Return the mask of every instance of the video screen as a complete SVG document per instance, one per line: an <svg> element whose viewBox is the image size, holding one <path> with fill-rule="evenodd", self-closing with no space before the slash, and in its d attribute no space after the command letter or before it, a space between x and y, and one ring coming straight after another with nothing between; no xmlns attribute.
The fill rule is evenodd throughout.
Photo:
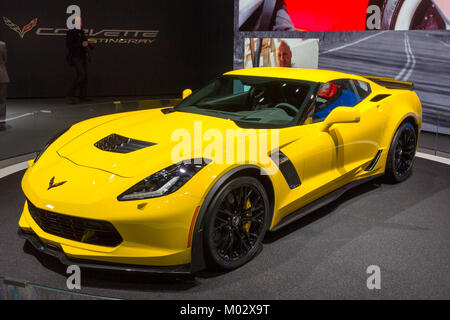
<svg viewBox="0 0 450 320"><path fill-rule="evenodd" d="M239 31L347 31L370 30L441 30L450 29L450 0L410 0L406 1L388 0L360 0L346 1L330 0L310 1L288 0L239 0Z"/></svg>
<svg viewBox="0 0 450 320"><path fill-rule="evenodd" d="M318 68L319 46L319 39L305 39L301 38L289 39L265 38L245 38L244 66L246 68L259 67L282 67L305 68Z"/></svg>
<svg viewBox="0 0 450 320"><path fill-rule="evenodd" d="M423 105L423 130L435 131L438 125L440 133L450 134L450 117L448 117L449 104L450 62L448 51L450 44L450 33L439 30L433 30L418 32L408 31L352 32L348 31L336 32L314 32L314 38L243 38L239 55L235 57L236 68L272 67L315 68L340 71L351 74L355 74L390 77L400 81L410 81L414 83L414 90L418 95Z"/></svg>

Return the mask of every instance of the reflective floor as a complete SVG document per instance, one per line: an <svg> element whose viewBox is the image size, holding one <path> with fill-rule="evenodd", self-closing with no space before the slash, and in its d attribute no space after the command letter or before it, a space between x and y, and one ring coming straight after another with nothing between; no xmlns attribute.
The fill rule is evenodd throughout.
<svg viewBox="0 0 450 320"><path fill-rule="evenodd" d="M17 224L25 199L20 188L23 170L0 179L0 254L0 297L24 299L30 298L95 299L102 297L148 299L363 299L450 299L450 221L449 217L450 173L448 165L423 159L416 158L413 175L401 184L385 184L380 180L367 183L347 192L342 197L308 216L278 231L266 234L263 250L249 263L234 271L222 273L202 272L192 279L169 276L156 276L83 270L81 274L81 289L74 292L90 296L70 296L66 286L66 268L54 258L41 254L17 235ZM369 290L366 285L369 276L366 271L370 265L380 266L381 274L381 290ZM7 279L25 280L29 282L26 288L14 287L2 281L1 276Z"/></svg>

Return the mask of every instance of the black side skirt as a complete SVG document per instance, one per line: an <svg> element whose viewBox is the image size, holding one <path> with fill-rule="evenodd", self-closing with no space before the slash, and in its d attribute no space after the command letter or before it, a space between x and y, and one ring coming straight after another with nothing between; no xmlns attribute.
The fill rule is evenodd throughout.
<svg viewBox="0 0 450 320"><path fill-rule="evenodd" d="M377 178L385 174L380 174L355 181L343 186L336 190L331 192L299 209L288 215L282 219L269 231L276 231L289 224L305 216L335 200L347 191L352 188L369 181Z"/></svg>

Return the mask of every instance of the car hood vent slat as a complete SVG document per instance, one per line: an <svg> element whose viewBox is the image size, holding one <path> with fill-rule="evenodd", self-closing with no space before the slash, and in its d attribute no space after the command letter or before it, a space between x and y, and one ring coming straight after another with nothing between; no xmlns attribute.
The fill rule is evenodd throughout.
<svg viewBox="0 0 450 320"><path fill-rule="evenodd" d="M112 134L95 143L94 146L104 151L114 152L119 153L128 153L142 149L151 146L155 145L155 143L137 140L131 138L127 138L116 134Z"/></svg>

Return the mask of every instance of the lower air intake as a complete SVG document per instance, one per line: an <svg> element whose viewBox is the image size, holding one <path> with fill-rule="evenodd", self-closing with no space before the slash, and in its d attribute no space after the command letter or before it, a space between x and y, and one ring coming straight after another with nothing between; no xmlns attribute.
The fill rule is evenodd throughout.
<svg viewBox="0 0 450 320"><path fill-rule="evenodd" d="M123 240L118 232L110 222L98 220L87 219L65 215L37 208L28 199L28 209L33 219L40 228L47 233L60 237L76 241L90 244L110 247L114 247L120 244Z"/></svg>

